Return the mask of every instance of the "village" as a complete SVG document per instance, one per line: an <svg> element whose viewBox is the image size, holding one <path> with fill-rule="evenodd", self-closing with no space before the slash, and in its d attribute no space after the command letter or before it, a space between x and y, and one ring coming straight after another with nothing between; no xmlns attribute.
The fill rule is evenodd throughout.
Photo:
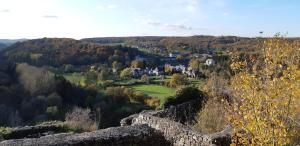
<svg viewBox="0 0 300 146"><path fill-rule="evenodd" d="M161 76L162 78L166 75L171 75L176 73L184 75L188 76L186 77L197 78L201 77L204 75L198 70L194 69L190 67L186 60L184 61L183 57L187 58L204 60L204 61L203 65L208 66L214 66L217 62L213 59L213 55L207 54L190 54L192 55L187 54L173 53L169 53L168 56L167 56L160 58L160 62L164 63L163 64L163 65L152 67L139 68L131 67L132 73L132 77L135 78L139 78L144 75L153 76ZM135 60L145 62L149 61L152 59L139 55L135 56Z"/></svg>

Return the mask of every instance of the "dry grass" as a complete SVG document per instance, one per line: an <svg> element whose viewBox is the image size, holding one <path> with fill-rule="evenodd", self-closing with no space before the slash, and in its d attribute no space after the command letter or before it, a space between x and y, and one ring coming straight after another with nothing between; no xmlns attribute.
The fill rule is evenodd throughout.
<svg viewBox="0 0 300 146"><path fill-rule="evenodd" d="M98 125L92 118L91 120L90 113L91 113L90 109L83 109L78 107L74 107L72 111L66 114L66 123L68 126L69 127L73 129L76 129L76 131L94 131L98 129Z"/></svg>
<svg viewBox="0 0 300 146"><path fill-rule="evenodd" d="M197 123L193 126L201 132L206 134L211 133L213 133L221 131L225 128L228 123L226 117L225 118L227 104L226 102L218 101L214 99L209 99L201 111L200 110L197 116Z"/></svg>
<svg viewBox="0 0 300 146"><path fill-rule="evenodd" d="M161 103L159 99L153 98L152 97L150 98L145 99L145 101L144 102L149 106L152 108L158 108L159 107Z"/></svg>

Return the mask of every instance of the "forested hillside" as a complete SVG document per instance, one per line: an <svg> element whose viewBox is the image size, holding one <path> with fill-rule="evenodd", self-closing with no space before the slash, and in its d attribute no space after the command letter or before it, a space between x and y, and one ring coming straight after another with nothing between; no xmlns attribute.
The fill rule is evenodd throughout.
<svg viewBox="0 0 300 146"><path fill-rule="evenodd" d="M131 61L136 55L141 54L137 49L120 46L104 46L92 43L84 42L72 39L68 39L52 38L54 39L46 38L42 38L44 39L39 39L16 43L8 47L1 52L2 57L3 57L9 62L26 62L30 64L35 65L41 66L43 65L60 66L64 64L80 65L84 65L96 63L106 63L116 61L122 62Z"/></svg>
<svg viewBox="0 0 300 146"><path fill-rule="evenodd" d="M118 37L96 38L89 38L83 39L83 41L103 44L112 43L125 43L129 45L146 45L163 46L169 50L170 51L174 51L181 50L183 49L187 51L198 52L204 52L208 49L212 49L233 50L251 50L255 49L256 46L259 39L257 38L251 38L231 36L222 36L218 37L214 36L192 36L190 37Z"/></svg>
<svg viewBox="0 0 300 146"><path fill-rule="evenodd" d="M0 44L0 50L4 49L6 46L5 44L1 43Z"/></svg>
<svg viewBox="0 0 300 146"><path fill-rule="evenodd" d="M63 110L72 105L83 106L84 104L84 97L88 94L83 89L73 86L64 79L43 68L39 68L25 64L21 64L17 65L0 65L0 94L0 125L11 126L16 126L24 124L33 123L41 120L54 119L58 119L63 117L65 115L62 114Z"/></svg>

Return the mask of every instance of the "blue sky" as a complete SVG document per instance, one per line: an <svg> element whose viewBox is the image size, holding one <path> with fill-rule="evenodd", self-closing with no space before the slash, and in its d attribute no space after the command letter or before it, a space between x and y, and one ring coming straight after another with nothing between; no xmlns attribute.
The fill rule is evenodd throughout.
<svg viewBox="0 0 300 146"><path fill-rule="evenodd" d="M271 36L278 32L284 33L288 32L289 37L300 36L300 0L0 0L0 38L10 38L8 39L23 38L58 37L68 37L78 39L88 37L123 36L180 36L203 35L232 35L252 37L259 36L259 32L263 31L265 36Z"/></svg>

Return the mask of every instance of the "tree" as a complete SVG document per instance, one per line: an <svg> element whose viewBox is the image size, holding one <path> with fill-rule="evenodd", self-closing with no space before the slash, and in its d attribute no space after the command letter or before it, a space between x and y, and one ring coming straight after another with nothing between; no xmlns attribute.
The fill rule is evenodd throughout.
<svg viewBox="0 0 300 146"><path fill-rule="evenodd" d="M171 66L169 65L165 65L164 67L165 73L169 74L170 75L171 74L173 70Z"/></svg>
<svg viewBox="0 0 300 146"><path fill-rule="evenodd" d="M200 100L198 101L202 102L204 101L206 97L205 97L204 93L195 87L189 86L181 88L180 88L176 91L176 95L173 97L167 99L164 104L164 107L169 107L171 105L177 105L186 102L194 100Z"/></svg>
<svg viewBox="0 0 300 146"><path fill-rule="evenodd" d="M229 116L230 121L234 127L234 136L232 142L237 145L293 145L293 138L297 137L298 128L296 122L296 114L300 112L299 107L300 85L300 72L299 67L300 49L299 42L288 40L284 38L275 37L264 42L262 55L260 59L247 62L244 66L251 66L248 68L240 69L239 67L233 68L240 71L233 79L231 82L235 99Z"/></svg>
<svg viewBox="0 0 300 146"><path fill-rule="evenodd" d="M122 63L117 62L119 61L114 61L112 64L112 68L116 70L120 70L122 67Z"/></svg>
<svg viewBox="0 0 300 146"><path fill-rule="evenodd" d="M183 56L182 55L178 55L176 58L177 61L182 61L183 60Z"/></svg>
<svg viewBox="0 0 300 146"><path fill-rule="evenodd" d="M98 72L98 76L97 79L100 80L107 80L109 77L109 72L108 68L104 67L103 67L100 72L99 74Z"/></svg>
<svg viewBox="0 0 300 146"><path fill-rule="evenodd" d="M150 79L148 75L144 75L141 77L141 81L147 84L149 84L151 79Z"/></svg>
<svg viewBox="0 0 300 146"><path fill-rule="evenodd" d="M133 91L128 88L122 87L108 87L106 90L106 96L116 102L125 102L129 101L129 96L132 96L133 95Z"/></svg>
<svg viewBox="0 0 300 146"><path fill-rule="evenodd" d="M50 94L50 95L46 97L46 102L47 106L54 106L61 107L62 105L62 99L58 93L54 93Z"/></svg>
<svg viewBox="0 0 300 146"><path fill-rule="evenodd" d="M189 67L190 67L194 70L199 71L201 62L197 59L191 59L189 62Z"/></svg>
<svg viewBox="0 0 300 146"><path fill-rule="evenodd" d="M144 66L144 65L143 61L137 60L135 60L131 62L131 67L136 68L143 68Z"/></svg>
<svg viewBox="0 0 300 146"><path fill-rule="evenodd" d="M68 73L73 71L74 70L74 66L70 64L65 64L64 67L64 72Z"/></svg>
<svg viewBox="0 0 300 146"><path fill-rule="evenodd" d="M0 125L5 126L10 126L9 117L12 112L13 114L13 110L12 108L2 104L0 106Z"/></svg>
<svg viewBox="0 0 300 146"><path fill-rule="evenodd" d="M132 74L131 68L126 68L122 70L120 74L120 77L123 79L129 78L133 75Z"/></svg>
<svg viewBox="0 0 300 146"><path fill-rule="evenodd" d="M18 64L16 68L16 72L18 73L20 82L26 90L30 92L33 95L45 95L54 92L56 83L54 74L47 70L43 68L39 68L25 64Z"/></svg>
<svg viewBox="0 0 300 146"><path fill-rule="evenodd" d="M176 87L180 85L186 85L188 83L188 79L183 75L176 73L177 74L173 74L170 81L170 86L172 87Z"/></svg>

